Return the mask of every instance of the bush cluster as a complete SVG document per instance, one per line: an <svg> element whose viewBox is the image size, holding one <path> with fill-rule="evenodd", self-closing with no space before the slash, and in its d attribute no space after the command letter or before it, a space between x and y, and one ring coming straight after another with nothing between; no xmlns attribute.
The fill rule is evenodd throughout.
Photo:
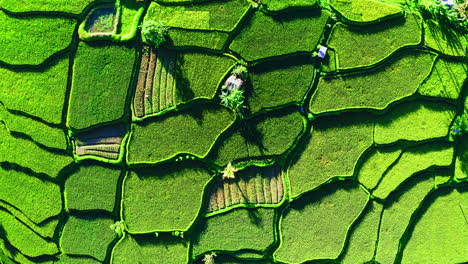
<svg viewBox="0 0 468 264"><path fill-rule="evenodd" d="M453 6L449 6L445 4L440 0L431 0L426 2L426 1L419 4L419 8L421 12L424 16L429 17L437 21L442 24L447 24L459 31L464 33L468 33L468 15L467 11L468 7L468 2L461 3L457 3Z"/></svg>

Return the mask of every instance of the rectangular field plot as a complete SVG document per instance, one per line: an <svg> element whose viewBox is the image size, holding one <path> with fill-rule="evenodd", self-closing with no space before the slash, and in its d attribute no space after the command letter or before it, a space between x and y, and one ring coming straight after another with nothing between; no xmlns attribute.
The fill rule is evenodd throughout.
<svg viewBox="0 0 468 264"><path fill-rule="evenodd" d="M144 46L143 51L138 79L133 103L135 116L139 118L159 112L175 105L174 97L176 85L176 78L174 78L175 64L175 53L161 49L157 50L148 46Z"/></svg>
<svg viewBox="0 0 468 264"><path fill-rule="evenodd" d="M82 133L77 135L72 139L74 143L74 150L75 154L79 157L87 157L92 156L112 160L118 160L120 156L122 143L126 133L126 128L122 124L118 124L100 128L87 132Z"/></svg>
<svg viewBox="0 0 468 264"><path fill-rule="evenodd" d="M275 167L263 168L259 168L253 167L239 173L239 178L234 180L230 179L221 180L214 185L211 189L210 199L207 211L207 213L211 213L240 204L269 205L279 204L283 200L284 194L283 176L280 167L274 166Z"/></svg>

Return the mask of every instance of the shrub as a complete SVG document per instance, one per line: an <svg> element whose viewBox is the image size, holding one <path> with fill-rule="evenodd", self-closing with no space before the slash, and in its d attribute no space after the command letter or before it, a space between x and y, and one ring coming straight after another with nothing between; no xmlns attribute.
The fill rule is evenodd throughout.
<svg viewBox="0 0 468 264"><path fill-rule="evenodd" d="M455 6L451 7L446 5L441 1L437 0L423 1L419 6L421 13L426 17L432 18L437 21L441 24L448 24L453 28L461 32L468 32L468 19L467 10L468 4L466 3L455 4Z"/></svg>
<svg viewBox="0 0 468 264"><path fill-rule="evenodd" d="M468 132L468 114L464 114L462 115L457 117L454 122L450 130L450 134L453 136L459 136Z"/></svg>
<svg viewBox="0 0 468 264"><path fill-rule="evenodd" d="M163 43L167 40L166 39L169 27L165 25L162 21L158 21L148 20L150 21L145 21L142 26L142 35L144 38L144 40L158 47Z"/></svg>

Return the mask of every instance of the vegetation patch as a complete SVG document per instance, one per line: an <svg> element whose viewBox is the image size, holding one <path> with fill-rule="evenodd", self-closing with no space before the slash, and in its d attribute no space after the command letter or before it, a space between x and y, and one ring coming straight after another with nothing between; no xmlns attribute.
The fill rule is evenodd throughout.
<svg viewBox="0 0 468 264"><path fill-rule="evenodd" d="M413 52L402 57L372 72L362 74L344 75L340 75L333 77L325 77L321 78L318 84L317 89L312 97L309 108L312 113L317 114L334 111L365 108L383 110L391 103L414 94L417 90L423 80L427 77L430 72L433 57L430 53L417 52Z"/></svg>
<svg viewBox="0 0 468 264"><path fill-rule="evenodd" d="M69 106L67 120L68 127L75 129L84 129L97 124L111 122L124 117L127 95L131 81L135 57L135 50L129 47L117 45L92 45L81 42L76 53Z"/></svg>
<svg viewBox="0 0 468 264"><path fill-rule="evenodd" d="M256 12L248 23L236 37L229 48L239 54L246 60L253 61L265 58L299 52L309 52L314 50L320 39L329 15L328 11L322 11L318 10L304 10L286 13L279 16L268 16L261 12Z"/></svg>
<svg viewBox="0 0 468 264"><path fill-rule="evenodd" d="M385 148L374 148L368 155L357 172L357 177L358 181L366 187L370 189L375 188L381 178L391 165L399 158L402 151L399 147L387 147Z"/></svg>
<svg viewBox="0 0 468 264"><path fill-rule="evenodd" d="M193 246L193 256L198 256L211 251L219 251L236 252L244 249L248 249L253 251L262 252L266 250L274 241L274 220L275 210L259 208L255 209L250 209L238 208L227 213L205 218L201 225L198 235L195 239Z"/></svg>
<svg viewBox="0 0 468 264"><path fill-rule="evenodd" d="M2 9L0 12L0 23L2 26L0 30L0 61L10 64L26 64L35 65L40 64L55 53L60 51L66 48L70 45L76 21L71 19L57 18L35 17L30 16L19 18L8 16Z"/></svg>
<svg viewBox="0 0 468 264"><path fill-rule="evenodd" d="M466 235L467 224L466 219L468 199L468 193L462 188L440 193L435 199L429 200L432 202L417 221L411 234L411 236L403 252L402 263L413 263L416 258L423 263L429 263L435 260L447 263L461 263L466 261L465 247L468 243L468 238Z"/></svg>
<svg viewBox="0 0 468 264"><path fill-rule="evenodd" d="M175 53L164 49L157 50L148 46L143 46L142 55L139 74L134 97L133 105L134 113L137 118L140 118L160 112L175 105L176 81L175 74L176 70L175 68L176 60Z"/></svg>
<svg viewBox="0 0 468 264"><path fill-rule="evenodd" d="M391 197L392 200L386 203L381 219L380 225L380 229L376 251L375 260L381 263L394 263L398 252L401 239L406 229L409 224L414 213L420 206L421 203L432 189L434 185L432 178L421 175L420 179L411 179L406 185L404 189L405 192L395 197Z"/></svg>
<svg viewBox="0 0 468 264"><path fill-rule="evenodd" d="M288 169L288 177L290 181L291 197L296 197L309 190L314 189L333 177L344 176L352 176L357 162L361 156L373 143L373 123L371 117L361 113L359 114L345 114L334 117L326 117L314 120L314 124L312 130L306 137L303 150L296 153Z"/></svg>
<svg viewBox="0 0 468 264"><path fill-rule="evenodd" d="M0 90L0 102L7 108L13 110L20 111L33 116L37 117L50 123L59 124L62 119L62 113L65 102L65 97L67 86L67 82L69 63L68 59L62 59L49 68L39 72L15 71L0 67L0 86L5 88Z"/></svg>
<svg viewBox="0 0 468 264"><path fill-rule="evenodd" d="M240 205L247 205L263 206L278 205L283 201L284 195L284 185L282 172L279 166L262 168L260 167L250 167L237 173L236 174L235 179L223 179L214 184L209 191L209 202L206 212L210 214Z"/></svg>
<svg viewBox="0 0 468 264"><path fill-rule="evenodd" d="M171 158L181 153L188 153L202 158L206 156L220 134L230 126L234 121L234 117L233 113L224 108L209 104L198 106L189 110L182 111L171 115L167 115L160 119L155 120L151 122L139 123L133 125L133 129L128 148L128 154L127 159L130 164L142 163L157 163ZM164 147L160 147L161 142L164 142Z"/></svg>
<svg viewBox="0 0 468 264"><path fill-rule="evenodd" d="M278 110L249 120L243 121L238 128L229 135L212 153L214 162L219 165L224 165L232 161L241 159L248 160L258 158L265 156L278 156L283 154L293 145L297 138L304 130L304 119L298 111L288 111L284 112Z"/></svg>
<svg viewBox="0 0 468 264"><path fill-rule="evenodd" d="M282 60L276 63L268 62L259 65L252 69L252 94L248 100L251 112L254 113L264 108L271 108L293 103L299 104L303 100L306 93L310 87L315 74L313 66L309 59L301 57L302 58L295 58L295 64L287 66L290 59Z"/></svg>
<svg viewBox="0 0 468 264"><path fill-rule="evenodd" d="M46 255L53 255L58 253L59 251L56 244L45 240L39 236L37 234L17 220L14 216L8 213L2 209L0 209L0 220L2 232L2 238L6 239L9 243L12 246L23 254L30 257L36 257Z"/></svg>
<svg viewBox="0 0 468 264"><path fill-rule="evenodd" d="M403 153L396 164L384 174L377 186L372 193L375 197L382 199L386 199L390 193L399 187L401 183L402 183L416 173L420 172L432 167L450 166L453 158L453 148L448 144L441 142L437 142L414 147L407 150Z"/></svg>
<svg viewBox="0 0 468 264"><path fill-rule="evenodd" d="M99 160L118 162L123 156L124 146L123 144L126 133L125 127L121 123L116 125L106 126L89 131L77 134L71 138L74 148L74 153L77 157L78 160L89 158L95 158Z"/></svg>
<svg viewBox="0 0 468 264"><path fill-rule="evenodd" d="M141 169L136 169L129 172L125 180L123 188L123 217L130 233L138 233L178 231L186 231L193 223L202 207L203 193L206 185L211 179L211 174L198 163L187 161L188 162L166 164L155 167L149 167Z"/></svg>
<svg viewBox="0 0 468 264"><path fill-rule="evenodd" d="M153 234L149 234L145 235L126 235L117 243L112 252L112 259L111 263L119 264L134 263L142 263L151 262L155 260L164 260L168 263L188 263L188 244L183 240L177 237L164 235L156 236Z"/></svg>
<svg viewBox="0 0 468 264"><path fill-rule="evenodd" d="M316 0L262 0L264 1L260 1L267 11L276 12L284 11L289 9L298 8L296 9L302 8L306 8L317 7L318 5L318 1Z"/></svg>
<svg viewBox="0 0 468 264"><path fill-rule="evenodd" d="M403 16L403 12L402 8L396 5L393 5L374 0L332 0L330 4L333 9L337 11L340 15L344 17L347 22L354 24L362 24L373 23L385 20L394 17Z"/></svg>
<svg viewBox="0 0 468 264"><path fill-rule="evenodd" d="M77 14L81 13L84 8L96 0L69 0L65 1L61 0L21 0L21 3L18 3L18 0L2 0L0 3L0 7L1 7L11 12L33 12L37 11L48 12L64 12L73 14ZM109 2L112 0L99 0L105 3L105 1Z"/></svg>
<svg viewBox="0 0 468 264"><path fill-rule="evenodd" d="M120 169L113 167L94 164L83 164L76 172L69 176L65 183L65 191L64 191L67 209L80 210L104 210L110 212L114 212L115 203L117 196L117 186L119 177L121 173Z"/></svg>
<svg viewBox="0 0 468 264"><path fill-rule="evenodd" d="M0 169L0 200L3 202L7 202L20 210L34 222L38 224L50 217L57 215L61 212L62 206L60 187L54 183L43 181L37 178L24 173L11 170L6 170ZM41 204L41 208L39 211L37 205Z"/></svg>
<svg viewBox="0 0 468 264"><path fill-rule="evenodd" d="M424 83L419 87L418 91L421 95L454 99L458 98L461 92L464 83L467 78L468 70L468 66L463 62L459 62L446 60L442 58L438 57L436 60L431 73Z"/></svg>
<svg viewBox="0 0 468 264"><path fill-rule="evenodd" d="M368 66L372 65L388 57L396 51L406 46L418 45L421 41L422 34L421 31L420 18L413 14L407 13L404 19L393 20L388 22L384 25L377 27L373 26L361 27L350 27L340 23L334 25L328 44L328 45L334 49L338 58L338 69L345 69ZM397 80L400 78L391 78Z"/></svg>
<svg viewBox="0 0 468 264"><path fill-rule="evenodd" d="M418 141L447 136L450 125L455 115L456 108L451 105L441 102L419 101L415 101L406 103L399 104L388 113L376 119L376 123L374 133L374 141L378 144L387 144L402 140Z"/></svg>
<svg viewBox="0 0 468 264"><path fill-rule="evenodd" d="M60 241L61 249L62 247L64 253L69 254L90 256L95 258L100 261L104 261L106 257L109 246L116 236L114 232L109 227L115 222L109 218L90 218L70 216L65 224Z"/></svg>
<svg viewBox="0 0 468 264"><path fill-rule="evenodd" d="M275 251L273 256L275 260L288 263L301 263L309 260L322 259L334 259L338 257L344 245L348 230L355 220L360 214L364 208L368 200L368 196L357 184L350 182L341 182L333 184L329 184L318 190L307 194L301 198L293 202L281 218L280 224L281 242L279 248ZM311 224L308 228L304 228L305 223Z"/></svg>
<svg viewBox="0 0 468 264"><path fill-rule="evenodd" d="M232 31L243 17L249 7L248 1L242 0L226 0L222 1L212 1L187 5L170 5L164 6L152 1L145 17L145 21L152 20L160 20L169 27L189 29L204 30Z"/></svg>
<svg viewBox="0 0 468 264"><path fill-rule="evenodd" d="M145 1L125 0L120 0L120 6L117 8L120 8L120 22L119 26L117 30L117 37L122 41L131 40L137 33L137 32L141 18L145 10Z"/></svg>

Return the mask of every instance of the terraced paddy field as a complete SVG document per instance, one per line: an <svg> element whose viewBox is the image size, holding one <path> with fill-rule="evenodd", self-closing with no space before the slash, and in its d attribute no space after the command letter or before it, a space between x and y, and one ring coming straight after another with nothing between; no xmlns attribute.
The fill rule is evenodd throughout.
<svg viewBox="0 0 468 264"><path fill-rule="evenodd" d="M455 264L468 263L468 23L467 1L411 0L29 0L0 0L0 264L250 264Z"/></svg>

